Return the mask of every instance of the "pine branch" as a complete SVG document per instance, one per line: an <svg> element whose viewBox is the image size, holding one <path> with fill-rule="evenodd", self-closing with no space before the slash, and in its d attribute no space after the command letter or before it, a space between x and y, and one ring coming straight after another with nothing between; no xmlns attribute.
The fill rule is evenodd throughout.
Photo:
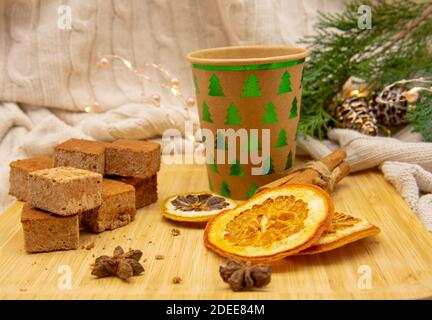
<svg viewBox="0 0 432 320"><path fill-rule="evenodd" d="M349 3L343 13L335 14L319 14L318 22L315 27L316 35L303 38L301 42L311 49L311 54L305 67L301 116L299 126L299 135L312 135L321 138L325 137L326 131L333 123L331 106L335 97L350 76L354 76L366 79L372 88L381 88L386 84L417 75L422 76L432 76L432 68L430 46L432 39L432 3L416 3L405 0L397 0L390 3L382 0L378 1L360 1L356 0ZM357 9L362 4L370 6L372 10L372 29L359 30L357 23L358 16Z"/></svg>
<svg viewBox="0 0 432 320"><path fill-rule="evenodd" d="M413 131L421 133L425 141L432 142L432 92L423 92L413 108L410 108L407 114L407 119L413 123Z"/></svg>
<svg viewBox="0 0 432 320"><path fill-rule="evenodd" d="M389 49L403 39L407 38L410 32L411 32L432 17L432 6L426 8L422 15L415 19L411 21L405 30L401 32L397 35L393 41L391 41L388 47L383 49L381 52L385 52L385 49Z"/></svg>

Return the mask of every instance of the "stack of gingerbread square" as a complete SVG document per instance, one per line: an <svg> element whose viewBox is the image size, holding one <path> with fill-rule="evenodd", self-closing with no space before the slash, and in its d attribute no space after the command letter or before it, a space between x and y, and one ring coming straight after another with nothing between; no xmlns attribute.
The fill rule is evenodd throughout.
<svg viewBox="0 0 432 320"><path fill-rule="evenodd" d="M161 159L160 152L160 145L157 143L146 142L133 140L117 140L109 145L106 149L106 162L105 173L110 178L133 186L136 190L136 208L139 209L157 201L157 172L159 171Z"/></svg>
<svg viewBox="0 0 432 320"><path fill-rule="evenodd" d="M129 223L135 219L136 210L157 201L157 173L160 167L160 144L133 140L118 140L112 143L75 139L70 139L57 146L54 155L54 166L70 166L96 172L104 175L102 186L102 204L97 208L83 212L80 221L81 227L92 232L101 232L118 228Z"/></svg>
<svg viewBox="0 0 432 320"><path fill-rule="evenodd" d="M160 167L160 144L130 140L118 140L112 143L75 139L69 139L55 148L54 159L42 157L20 160L11 163L10 186L10 194L16 196L19 200L26 201L22 214L22 222L24 231L25 247L28 252L38 252L58 250L75 249L79 247L79 229L85 229L92 232L100 232L121 227L134 220L137 209L141 208L157 201L157 173Z"/></svg>
<svg viewBox="0 0 432 320"><path fill-rule="evenodd" d="M27 252L40 252L75 249L79 248L79 222L81 213L99 207L102 202L101 192L102 188L102 175L90 171L69 167L57 167L31 171L27 175L25 192L23 196L26 202L23 208L21 217L24 233L24 244ZM11 194L15 193L17 181L11 178ZM20 166L24 167L26 162L33 159L22 160ZM15 167L21 175L25 176L25 171Z"/></svg>

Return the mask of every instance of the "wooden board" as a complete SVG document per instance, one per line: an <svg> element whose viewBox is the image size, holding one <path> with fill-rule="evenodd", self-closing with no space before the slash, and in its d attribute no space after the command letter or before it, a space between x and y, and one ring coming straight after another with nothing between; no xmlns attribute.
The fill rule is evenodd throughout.
<svg viewBox="0 0 432 320"><path fill-rule="evenodd" d="M22 203L13 204L0 218L0 299L7 299L298 299L314 299L423 298L432 297L432 237L417 219L391 185L386 182L378 171L370 171L349 176L338 185L333 195L337 209L366 218L382 228L382 233L374 238L366 239L331 252L310 256L291 257L273 264L274 272L269 286L259 291L233 293L220 278L217 270L224 259L205 248L202 241L203 229L175 223L161 218L159 211L161 200L170 195L182 192L206 190L208 186L204 165L163 165L159 177L159 202L139 211L136 220L128 226L98 235L84 233L81 238L82 245L95 241L95 249L37 254L26 254L23 249L23 236L19 220ZM132 278L128 283L115 278L94 279L91 275L89 266L96 256L112 253L113 248L118 245L141 249L146 259L144 275ZM71 289L64 288L65 270L71 269ZM180 284L172 284L173 276L180 276L184 281ZM177 228L182 232L177 238L170 234L172 228ZM155 260L157 254L165 255L165 260ZM370 274L371 282L363 281Z"/></svg>

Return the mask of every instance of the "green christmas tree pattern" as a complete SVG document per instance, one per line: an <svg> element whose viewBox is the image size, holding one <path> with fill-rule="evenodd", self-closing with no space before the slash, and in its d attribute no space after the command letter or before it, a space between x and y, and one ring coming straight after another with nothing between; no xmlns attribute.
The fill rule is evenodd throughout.
<svg viewBox="0 0 432 320"><path fill-rule="evenodd" d="M252 183L249 187L246 194L246 198L248 199L252 197L255 193L258 188L258 185L256 183Z"/></svg>
<svg viewBox="0 0 432 320"><path fill-rule="evenodd" d="M304 76L304 69L302 69L302 71L300 83L300 88L302 88Z"/></svg>
<svg viewBox="0 0 432 320"><path fill-rule="evenodd" d="M204 101L202 105L202 117L203 121L210 122L208 123L213 123L213 121L211 115L209 111L209 107L207 103Z"/></svg>
<svg viewBox="0 0 432 320"><path fill-rule="evenodd" d="M292 166L293 162L292 156L292 152L290 151L287 157L286 165L285 166L285 170L289 170Z"/></svg>
<svg viewBox="0 0 432 320"><path fill-rule="evenodd" d="M292 91L291 84L291 77L287 69L283 74L281 78L281 82L279 88L278 94L282 94L284 93L291 92Z"/></svg>
<svg viewBox="0 0 432 320"><path fill-rule="evenodd" d="M289 119L295 119L297 116L297 100L295 96L293 100L290 112Z"/></svg>
<svg viewBox="0 0 432 320"><path fill-rule="evenodd" d="M266 106L263 117L262 122L264 124L272 124L277 123L277 115L275 109L276 109L275 105L271 102L269 102Z"/></svg>
<svg viewBox="0 0 432 320"><path fill-rule="evenodd" d="M224 95L222 87L221 87L219 78L214 74L210 77L209 91L208 95L211 96L216 96L223 97Z"/></svg>
<svg viewBox="0 0 432 320"><path fill-rule="evenodd" d="M208 174L208 183L210 191L214 191L212 182L210 177Z"/></svg>
<svg viewBox="0 0 432 320"><path fill-rule="evenodd" d="M241 125L241 120L238 109L237 108L234 103L231 103L228 108L226 118L225 125Z"/></svg>
<svg viewBox="0 0 432 320"><path fill-rule="evenodd" d="M280 131L276 144L276 147L279 148L284 147L288 145L287 142L287 136L286 131L283 127Z"/></svg>
<svg viewBox="0 0 432 320"><path fill-rule="evenodd" d="M196 95L197 94L201 93L200 92L200 89L198 83L195 73L193 73L193 80L195 88Z"/></svg>
<svg viewBox="0 0 432 320"><path fill-rule="evenodd" d="M227 197L231 197L231 192L228 185L226 181L223 181L221 186L220 193L223 196Z"/></svg>
<svg viewBox="0 0 432 320"><path fill-rule="evenodd" d="M244 172L242 168L239 160L238 159L231 165L230 170L230 176L243 176L244 174Z"/></svg>
<svg viewBox="0 0 432 320"><path fill-rule="evenodd" d="M213 154L212 159L212 160L210 164L209 163L211 171L213 171L215 173L219 173L215 159L215 157Z"/></svg>
<svg viewBox="0 0 432 320"><path fill-rule="evenodd" d="M244 97L258 97L262 95L258 80L254 74L250 74L250 75L245 81L245 83L242 89L243 92L241 96Z"/></svg>
<svg viewBox="0 0 432 320"><path fill-rule="evenodd" d="M274 174L275 172L273 161L271 157L268 157L264 160L265 162L263 175L267 175Z"/></svg>

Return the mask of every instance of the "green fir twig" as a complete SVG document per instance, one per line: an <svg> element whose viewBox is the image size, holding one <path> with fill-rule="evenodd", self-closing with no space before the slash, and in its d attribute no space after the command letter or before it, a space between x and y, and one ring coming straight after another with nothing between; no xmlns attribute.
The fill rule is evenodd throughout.
<svg viewBox="0 0 432 320"><path fill-rule="evenodd" d="M432 92L422 92L418 100L412 108L409 108L407 114L407 118L413 125L413 131L421 133L425 141L432 142Z"/></svg>
<svg viewBox="0 0 432 320"><path fill-rule="evenodd" d="M387 2L383 0L375 1L361 1L355 0L346 5L344 13L334 14L326 14L320 13L318 22L315 27L316 35L303 38L300 42L310 48L311 53L305 67L304 75L302 107L299 129L299 135L309 135L324 138L329 127L334 124L331 114L331 106L334 98L341 90L343 85L350 76L354 76L367 80L371 88L379 89L390 83L406 78L417 76L432 76L431 44L432 38L432 3L416 3L406 0L398 0ZM359 29L358 24L358 9L360 5L367 5L371 8L372 16L372 29ZM414 116L410 118L414 123L421 120Z"/></svg>

